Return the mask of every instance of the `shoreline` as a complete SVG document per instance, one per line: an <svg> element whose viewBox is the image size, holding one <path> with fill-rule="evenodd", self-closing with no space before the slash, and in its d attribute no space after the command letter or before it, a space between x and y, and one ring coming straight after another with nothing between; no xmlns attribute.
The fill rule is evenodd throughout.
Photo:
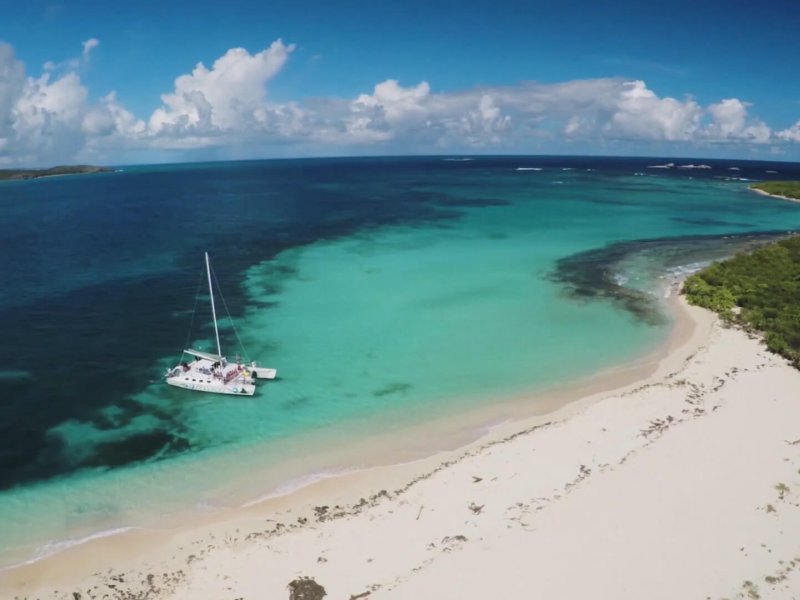
<svg viewBox="0 0 800 600"><path fill-rule="evenodd" d="M371 449L371 464L306 474L306 482L290 481L283 487L243 502L241 506L221 509L213 513L184 515L178 524L168 529L130 528L112 534L94 533L75 544L49 555L0 570L0 590L29 593L31 582L38 589L82 581L92 573L110 569L118 570L122 564L137 564L156 548L175 547L175 540L188 540L219 529L239 531L254 519L263 520L264 514L294 510L299 506L310 507L316 502L328 505L351 503L356 497L373 497L379 490L400 489L446 462L480 447L517 434L525 428L538 427L555 419L564 420L613 393L624 394L627 390L672 374L707 342L715 319L714 315L687 305L674 293L669 302L674 321L668 339L640 360L612 368L559 389L532 396L522 394L487 408L473 408L463 415L437 415L429 423L403 427L389 435L390 440L360 440L356 454ZM409 440L427 439L438 439L437 444L408 444ZM442 431L447 435L433 435Z"/></svg>
<svg viewBox="0 0 800 600"><path fill-rule="evenodd" d="M800 198L794 198L786 196L776 194L772 194L760 189L748 186L748 189L760 195L773 198L785 200L796 203L800 202Z"/></svg>
<svg viewBox="0 0 800 600"><path fill-rule="evenodd" d="M369 419L305 433L264 446L258 444L203 459L206 472L228 472L227 480L221 485L215 480L202 497L189 497L179 507L171 506L156 513L149 504L145 512L94 522L53 539L40 538L37 543L8 549L0 568L0 583L4 573L50 560L87 544L93 547L98 539L123 537L132 531L142 536L185 530L207 522L224 520L238 511L299 493L322 480L339 481L399 465L415 465L445 452L457 451L478 441L498 427L514 427L519 420L545 416L581 399L634 383L651 374L661 360L690 333L693 326L683 313L675 308L677 298L674 293L666 299L665 308L672 322L662 339L639 357L559 385L498 395L476 396L455 415L447 404L433 408L391 409L381 419L385 422L377 426ZM264 464L264 451L274 451L279 458L275 464ZM174 466L173 473L180 476L179 468Z"/></svg>

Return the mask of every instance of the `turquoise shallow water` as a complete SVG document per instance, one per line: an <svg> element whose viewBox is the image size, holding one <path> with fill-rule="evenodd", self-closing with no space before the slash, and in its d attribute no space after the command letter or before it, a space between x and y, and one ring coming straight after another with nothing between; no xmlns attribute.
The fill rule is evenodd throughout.
<svg viewBox="0 0 800 600"><path fill-rule="evenodd" d="M288 483L298 470L280 468L313 446L352 444L362 434L535 392L641 357L659 344L669 330L660 300L669 271L733 252L758 232L784 231L800 225L800 206L766 200L747 191L743 182L714 177L646 173L646 162L604 159L484 159L465 163L425 160L280 162L145 169L62 186L37 182L6 189L29 200L29 207L55 202L78 222L65 225L38 223L43 232L12 231L6 223L5 242L22 249L41 241L49 226L70 242L58 251L37 248L57 262L59 277L39 265L10 275L22 293L6 299L3 307L4 324L27 323L23 359L9 357L0 382L10 400L3 406L9 416L24 421L31 409L44 415L29 430L41 440L33 449L21 442L4 450L5 490L0 493L0 560L6 563L61 548L65 540L77 540L101 531L164 522L164 516L182 510L204 511L245 500L232 490L244 479L249 494L264 495ZM279 369L280 380L261 386L253 399L198 395L169 387L157 380L184 341L205 249L209 250L237 329L251 358ZM130 227L108 237L108 224L91 208L124 175L124 189L142 193L118 201L112 220ZM64 384L47 388L31 338L57 345L59 365L64 363ZM211 349L209 315L199 312L194 344ZM80 312L81 321L66 333L57 308L66 303ZM229 325L223 321L223 345L231 356L239 350ZM169 225L176 216L188 216L180 237ZM89 196L75 208L69 205L71 195ZM105 361L120 361L118 370L106 371ZM542 171L517 171L517 167L543 165ZM18 202L4 209L20 219ZM312 472L333 468L323 461Z"/></svg>

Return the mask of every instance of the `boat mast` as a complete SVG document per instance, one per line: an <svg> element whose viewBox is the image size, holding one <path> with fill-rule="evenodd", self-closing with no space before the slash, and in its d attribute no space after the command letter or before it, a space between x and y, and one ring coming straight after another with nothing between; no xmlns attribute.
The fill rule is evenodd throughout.
<svg viewBox="0 0 800 600"><path fill-rule="evenodd" d="M205 259L206 263L210 297L211 303L212 313L214 324L215 334L218 352L218 356L222 357L217 323L214 300L211 277L209 257L207 252L205 252Z"/></svg>

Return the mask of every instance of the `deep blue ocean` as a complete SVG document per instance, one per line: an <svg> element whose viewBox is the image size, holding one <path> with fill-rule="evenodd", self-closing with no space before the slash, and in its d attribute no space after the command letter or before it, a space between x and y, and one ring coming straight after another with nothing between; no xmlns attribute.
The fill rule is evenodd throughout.
<svg viewBox="0 0 800 600"><path fill-rule="evenodd" d="M146 492L149 510L162 513L221 497L228 464L255 465L254 448L277 461L303 435L357 426L371 431L388 418L424 419L427 410L454 411L505 396L554 386L639 357L662 342L670 327L661 299L671 276L800 228L800 204L762 197L746 189L749 182L764 179L800 179L800 164L724 160L575 157L427 157L282 160L123 167L112 173L0 183L0 246L3 250L0 319L0 565L42 552L43 546L108 528L141 524L136 513ZM280 373L249 399L199 395L165 386L160 377L188 341L211 350L213 331L201 282L204 252L208 250L228 309L248 355ZM228 320L221 320L223 346L232 356L241 350ZM289 444L270 453L270 442Z"/></svg>

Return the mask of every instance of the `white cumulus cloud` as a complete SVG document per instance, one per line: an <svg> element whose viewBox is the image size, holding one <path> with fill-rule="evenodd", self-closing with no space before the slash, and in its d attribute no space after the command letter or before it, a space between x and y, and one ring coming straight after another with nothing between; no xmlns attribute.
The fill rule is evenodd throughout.
<svg viewBox="0 0 800 600"><path fill-rule="evenodd" d="M784 130L779 131L776 135L780 139L787 141L796 142L800 142L800 119L794 125Z"/></svg>
<svg viewBox="0 0 800 600"><path fill-rule="evenodd" d="M614 103L614 111L610 119L603 127L603 131L607 134L626 138L674 141L685 141L691 139L698 129L702 113L701 107L694 101L690 99L682 101L670 97L660 98L641 81L624 82Z"/></svg>
<svg viewBox="0 0 800 600"><path fill-rule="evenodd" d="M272 113L266 103L266 83L282 69L294 47L277 40L264 50L252 55L243 48L230 49L221 57L216 60L210 69L198 62L191 74L179 76L175 81L174 92L160 96L164 105L149 117L148 127L151 134L177 138L188 136L210 137L227 132L246 132L263 127L268 121Z"/></svg>
<svg viewBox="0 0 800 600"><path fill-rule="evenodd" d="M427 82L404 88L396 80L388 80L375 86L373 94L362 94L346 107L332 104L321 111L329 141L334 141L338 131L340 143L415 139L442 147L462 145L474 147L497 145L509 140L527 136L546 137L565 134L572 138L601 139L690 140L699 127L703 109L693 100L680 101L672 98L660 98L641 81L630 82L619 79L597 79L548 84L531 82L513 86L482 88L451 93L434 94Z"/></svg>
<svg viewBox="0 0 800 600"><path fill-rule="evenodd" d="M281 154L412 153L472 151L546 151L558 144L580 144L581 149L604 149L610 144L636 152L635 142L649 144L647 148L691 148L721 143L752 147L769 144L772 152L800 142L800 123L778 132L750 113L753 107L742 99L728 98L704 106L690 96L679 98L660 95L643 81L618 78L599 78L550 83L532 82L440 92L427 80L404 84L392 78L378 83L371 90L341 98L315 98L299 102L275 102L268 93L277 75L286 68L295 46L279 39L254 54L243 48L231 48L207 66L200 61L191 71L176 77L173 89L161 94L161 106L141 119L128 111L113 90L94 102L78 74L100 42L93 37L83 42L81 58L63 62L48 61L39 76L28 75L10 45L0 43L0 163L33 165L92 160L105 163L124 162L126 153L179 152L218 147L223 157L228 149L237 156L262 156L277 149Z"/></svg>
<svg viewBox="0 0 800 600"><path fill-rule="evenodd" d="M772 135L770 128L758 119L748 120L748 108L750 104L735 98L730 98L709 106L708 111L712 120L711 124L706 128L705 132L711 139L719 141L746 140L761 144L770 142Z"/></svg>
<svg viewBox="0 0 800 600"><path fill-rule="evenodd" d="M37 163L40 158L66 156L76 153L81 149L83 142L80 126L83 111L87 97L87 91L80 83L78 76L73 73L52 80L48 72L37 78L26 78L21 86L15 91L16 101L5 117L10 124L10 129L6 133L6 143L2 153L13 160L22 157Z"/></svg>
<svg viewBox="0 0 800 600"><path fill-rule="evenodd" d="M74 161L100 147L103 142L115 139L113 146L117 148L128 147L143 126L111 96L96 104L90 103L88 90L83 86L77 73L69 70L59 76L49 69L38 77L26 76L23 63L17 59L11 45L0 43L0 164L33 166Z"/></svg>
<svg viewBox="0 0 800 600"><path fill-rule="evenodd" d="M372 95L361 94L354 103L354 107L363 107L368 110L379 108L388 121L399 121L410 117L421 116L425 113L424 103L430 94L430 85L424 80L416 86L407 88L400 86L397 80L390 79L376 85Z"/></svg>

